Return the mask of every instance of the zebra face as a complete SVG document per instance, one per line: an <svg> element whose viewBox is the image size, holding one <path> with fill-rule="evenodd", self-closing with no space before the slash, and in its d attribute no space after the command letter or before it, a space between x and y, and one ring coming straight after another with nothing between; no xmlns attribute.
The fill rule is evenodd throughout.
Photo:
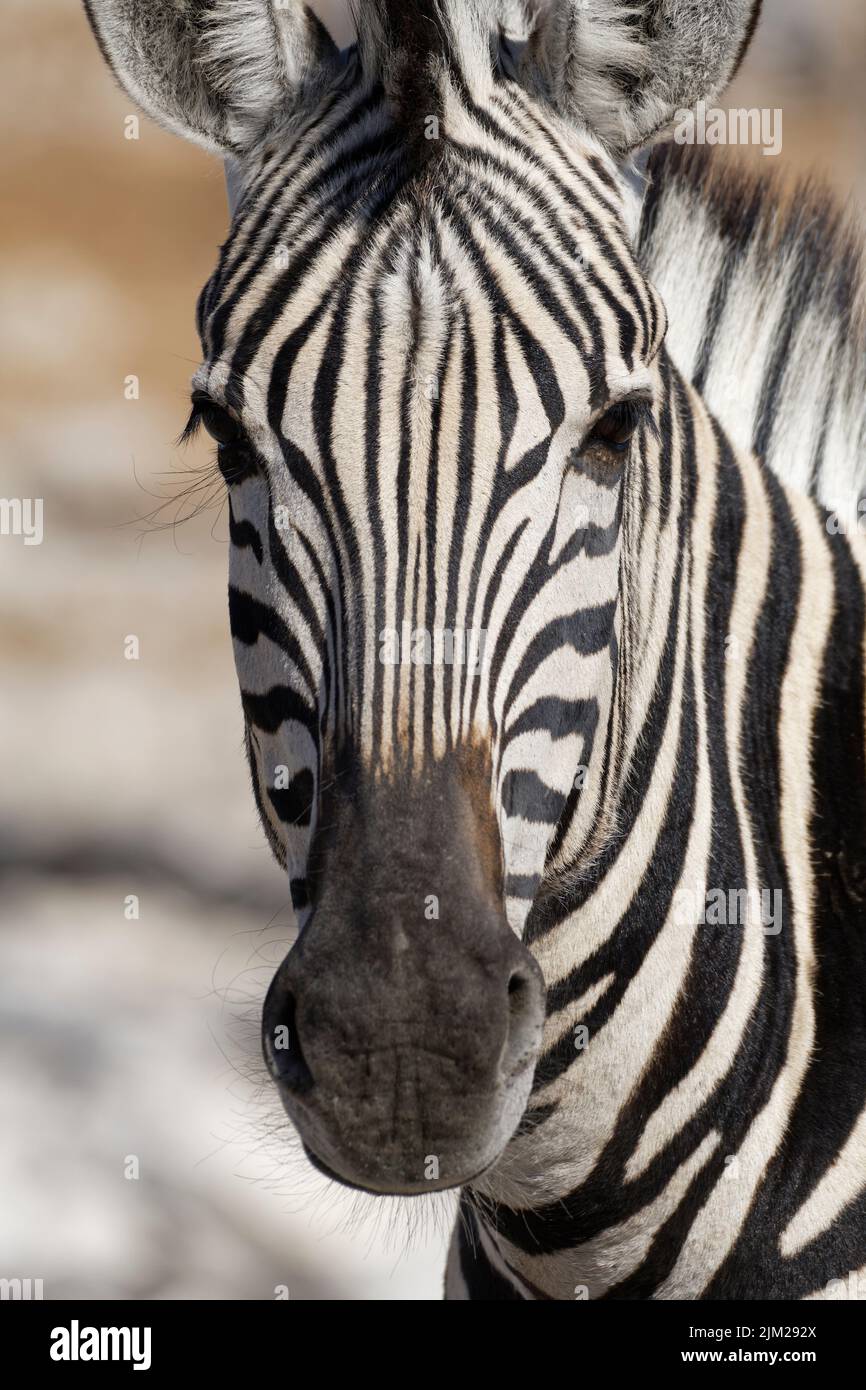
<svg viewBox="0 0 866 1390"><path fill-rule="evenodd" d="M231 518L230 615L253 781L266 833L288 873L302 933L269 992L263 1029L267 1062L310 1151L326 1169L361 1185L397 1192L462 1182L488 1167L509 1140L526 1104L544 1016L539 968L518 939L542 879L553 836L594 830L599 790L580 778L605 730L616 673L622 481L648 435L663 317L630 252L612 167L592 141L562 143L519 90L504 87L478 112L451 92L433 149L408 147L384 102L375 114L351 95L329 114L327 130L274 153L250 179L221 266L202 298L200 321L207 362L194 381L195 411L217 440ZM371 141L378 151L372 188L368 166Z"/></svg>
<svg viewBox="0 0 866 1390"><path fill-rule="evenodd" d="M606 788L618 775L613 693L622 659L620 529L626 492L639 501L652 449L664 312L630 252L618 162L698 95L693 74L713 69L717 91L735 66L736 52L720 42L733 11L752 12L754 0L717 6L671 3L660 29L656 7L604 0L589 9L573 0L514 6L503 0L365 0L358 46L340 55L303 6L262 0L87 0L103 50L128 91L169 126L230 158L238 198L229 239L198 307L204 362L193 383L193 421L213 434L227 490L231 533L230 614L254 788L268 839L288 875L301 930L265 1001L263 1051L286 1106L316 1162L342 1180L377 1191L415 1192L465 1183L496 1162L519 1124L530 1093L544 1018L543 978L523 938L529 916L564 862L585 868L608 832ZM521 51L502 33L517 10L533 29Z"/></svg>
<svg viewBox="0 0 866 1390"><path fill-rule="evenodd" d="M250 184L221 264L200 301L200 324L207 360L194 379L192 427L203 424L217 443L230 514L230 616L247 729L247 748L262 819L275 853L289 870L295 907L303 921L316 905L326 868L341 852L328 828L342 806L383 787L398 800L448 766L454 781L471 788L477 818L498 831L500 878L489 886L519 932L540 882L552 833L566 808L582 802L580 771L591 755L615 671L620 515L624 473L653 430L654 360L663 336L663 312L631 258L614 179L597 147L548 150L552 133L518 92L505 89L484 114L498 126L500 143L479 155L477 117L449 112L456 133L415 167L413 154L397 145L393 168L379 158L382 205L357 190L365 173L345 153L358 138L356 107L334 116L334 152L317 159L305 142L270 161ZM334 184L331 204L317 213L308 185ZM397 141L385 107L376 139L381 148ZM525 167L550 165L527 191Z"/></svg>

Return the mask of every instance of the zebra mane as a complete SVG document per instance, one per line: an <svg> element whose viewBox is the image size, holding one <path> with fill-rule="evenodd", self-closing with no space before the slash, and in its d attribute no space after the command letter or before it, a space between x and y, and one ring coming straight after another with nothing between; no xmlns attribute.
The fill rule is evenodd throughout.
<svg viewBox="0 0 866 1390"><path fill-rule="evenodd" d="M473 0L455 5L453 0L363 0L350 0L356 23L363 70L369 80L380 80L399 122L406 125L421 122L438 109L438 78L444 64L452 66L473 91L489 87L494 67L492 39L494 6L491 0Z"/></svg>
<svg viewBox="0 0 866 1390"><path fill-rule="evenodd" d="M781 479L832 508L854 505L866 485L866 296L862 228L820 183L806 179L787 189L779 177L756 175L704 148L670 143L655 150L649 165L650 182L640 230L639 254L646 273L660 291L670 318L667 346L677 367L692 380L738 447L757 451Z"/></svg>

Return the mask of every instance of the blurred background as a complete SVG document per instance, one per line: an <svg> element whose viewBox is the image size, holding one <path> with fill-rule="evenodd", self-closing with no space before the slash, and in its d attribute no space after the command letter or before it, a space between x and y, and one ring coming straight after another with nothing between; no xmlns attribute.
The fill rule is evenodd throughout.
<svg viewBox="0 0 866 1390"><path fill-rule="evenodd" d="M43 1279L45 1297L273 1298L277 1286L299 1299L438 1299L452 1199L429 1206L355 1198L312 1174L271 1098L258 1061L258 1009L293 930L286 889L257 825L242 752L242 725L226 617L226 518L219 505L174 526L196 508L180 494L210 460L205 443L180 452L173 443L187 416L189 378L198 361L192 311L227 227L220 165L142 119L137 141L124 138L132 106L112 85L76 0L6 0L0 18L3 238L0 260L0 496L44 499L44 542L27 547L20 536L0 536L0 1277ZM814 169L862 209L866 200L866 8L862 0L765 0L765 21L729 102L784 110L784 147L779 162L789 174ZM314 7L346 38L345 2L321 0Z"/></svg>

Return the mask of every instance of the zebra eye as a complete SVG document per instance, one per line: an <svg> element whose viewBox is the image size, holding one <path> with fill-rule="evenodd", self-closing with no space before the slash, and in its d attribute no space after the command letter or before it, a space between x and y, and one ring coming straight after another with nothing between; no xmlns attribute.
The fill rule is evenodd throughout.
<svg viewBox="0 0 866 1390"><path fill-rule="evenodd" d="M199 400L198 405L198 411L204 427L210 436L221 446L229 446L237 443L241 437L241 428L226 410L209 400Z"/></svg>
<svg viewBox="0 0 866 1390"><path fill-rule="evenodd" d="M641 420L641 410L637 401L623 401L613 406L596 422L587 440L587 444L598 444L610 451L619 454L625 453Z"/></svg>
<svg viewBox="0 0 866 1390"><path fill-rule="evenodd" d="M204 393L196 392L193 396L193 413L182 439L190 438L200 424L218 445L217 463L227 485L239 483L257 471L256 456L242 427L223 407L215 403Z"/></svg>

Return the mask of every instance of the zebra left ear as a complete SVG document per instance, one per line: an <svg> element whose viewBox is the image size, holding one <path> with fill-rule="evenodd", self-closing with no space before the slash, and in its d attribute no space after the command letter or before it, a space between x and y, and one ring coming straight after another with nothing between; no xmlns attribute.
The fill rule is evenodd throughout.
<svg viewBox="0 0 866 1390"><path fill-rule="evenodd" d="M758 21L762 0L589 0L530 0L535 12L535 25L521 61L522 80L542 91L564 117L582 121L621 159L661 136L679 111L693 107L701 99L712 100L727 86L739 67Z"/></svg>
<svg viewBox="0 0 866 1390"><path fill-rule="evenodd" d="M321 23L302 0L84 0L85 8L102 53L122 88L138 105L167 128L217 154L242 160L267 128L301 106L315 84L333 76L338 66L338 51Z"/></svg>

